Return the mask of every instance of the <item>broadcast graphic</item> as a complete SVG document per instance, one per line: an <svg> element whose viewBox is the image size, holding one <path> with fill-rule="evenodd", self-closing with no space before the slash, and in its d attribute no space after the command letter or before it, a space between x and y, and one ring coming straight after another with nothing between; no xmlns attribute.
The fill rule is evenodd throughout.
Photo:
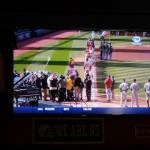
<svg viewBox="0 0 150 150"><path fill-rule="evenodd" d="M13 92L14 90L13 107L14 113L37 113L60 114L150 114L149 106L150 104L150 33L145 31L141 32L117 30L102 30L100 29L96 31L92 30L65 30L57 31L42 29L34 30L26 29L18 29L15 34L16 36L16 47L13 51L14 60L13 61L13 67L14 71L13 75Z"/></svg>

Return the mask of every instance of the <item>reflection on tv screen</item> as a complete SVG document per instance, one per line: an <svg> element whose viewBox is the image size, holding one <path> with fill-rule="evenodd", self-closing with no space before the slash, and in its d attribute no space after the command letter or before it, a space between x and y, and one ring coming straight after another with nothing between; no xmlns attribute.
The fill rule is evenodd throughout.
<svg viewBox="0 0 150 150"><path fill-rule="evenodd" d="M13 111L16 113L37 113L60 114L139 114L150 114L149 106L150 102L150 32L140 32L117 30L64 30L36 29L18 29L15 33L16 39L15 48L13 51L13 67L14 71L13 75L13 89L14 93L13 102Z"/></svg>

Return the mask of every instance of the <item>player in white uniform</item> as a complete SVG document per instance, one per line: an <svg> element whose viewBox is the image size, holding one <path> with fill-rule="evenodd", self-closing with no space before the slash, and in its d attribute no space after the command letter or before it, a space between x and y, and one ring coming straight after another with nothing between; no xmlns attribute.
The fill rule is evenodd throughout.
<svg viewBox="0 0 150 150"><path fill-rule="evenodd" d="M137 84L136 79L134 79L132 85L131 83L130 88L132 93L131 104L132 108L134 104L134 100L136 102L136 106L139 107L138 97L139 87L138 82Z"/></svg>
<svg viewBox="0 0 150 150"><path fill-rule="evenodd" d="M144 86L145 93L148 107L149 107L150 95L150 79L147 80L149 81L145 83Z"/></svg>
<svg viewBox="0 0 150 150"><path fill-rule="evenodd" d="M93 58L91 57L89 57L88 62L90 66L93 66L94 64L95 63Z"/></svg>
<svg viewBox="0 0 150 150"><path fill-rule="evenodd" d="M91 45L89 48L90 55L92 53L94 53L94 49Z"/></svg>
<svg viewBox="0 0 150 150"><path fill-rule="evenodd" d="M90 48L89 51L90 56L94 61L95 57L94 52L94 48Z"/></svg>
<svg viewBox="0 0 150 150"><path fill-rule="evenodd" d="M125 79L122 80L124 81L120 84L119 88L121 93L121 99L120 104L122 108L123 106L123 100L125 103L125 107L127 107L127 95L128 87L129 89L127 82L126 84Z"/></svg>

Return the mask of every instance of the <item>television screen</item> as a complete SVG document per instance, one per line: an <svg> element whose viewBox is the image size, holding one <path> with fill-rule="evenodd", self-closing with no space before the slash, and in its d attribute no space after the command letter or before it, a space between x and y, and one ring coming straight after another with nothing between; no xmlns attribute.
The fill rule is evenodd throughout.
<svg viewBox="0 0 150 150"><path fill-rule="evenodd" d="M150 108L149 110L150 100L150 32L142 31L144 32L120 30L63 30L37 29L18 29L15 33L16 41L15 45L16 47L13 51L13 112L16 114L28 113L39 114L81 114L79 115L112 114L118 115L123 114L150 114Z"/></svg>

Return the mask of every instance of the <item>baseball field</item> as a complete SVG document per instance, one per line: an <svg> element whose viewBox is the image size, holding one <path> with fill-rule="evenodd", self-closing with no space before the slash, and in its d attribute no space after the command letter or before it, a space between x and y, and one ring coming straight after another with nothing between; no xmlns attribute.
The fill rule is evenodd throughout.
<svg viewBox="0 0 150 150"><path fill-rule="evenodd" d="M33 40L27 44L19 45L19 48L16 50L14 50L14 69L18 71L18 72L22 72L24 68L30 71L46 70L50 72L55 72L61 74L65 74L68 66L68 62L70 57L74 58L76 63L76 68L83 79L84 73L83 65L84 61L84 51L86 47L86 43L88 38L91 34L91 32L86 31L77 32L79 31L62 31L51 34L47 36L43 36L42 38ZM98 93L94 95L101 95L96 100L100 100L103 96L105 92L104 89L104 80L108 74L109 75L114 76L116 81L115 90L115 94L119 96L119 91L118 87L123 78L130 84L135 77L140 86L140 97L144 99L144 90L143 88L144 84L150 76L150 37L141 38L142 45L138 46L132 45L132 36L110 36L107 40L111 42L114 49L112 56L112 61L100 61L99 58L100 53L98 49L100 44L99 36L96 32L95 37L95 44L96 50L95 54L96 62L96 70L94 73L96 77L95 82L97 90Z"/></svg>

